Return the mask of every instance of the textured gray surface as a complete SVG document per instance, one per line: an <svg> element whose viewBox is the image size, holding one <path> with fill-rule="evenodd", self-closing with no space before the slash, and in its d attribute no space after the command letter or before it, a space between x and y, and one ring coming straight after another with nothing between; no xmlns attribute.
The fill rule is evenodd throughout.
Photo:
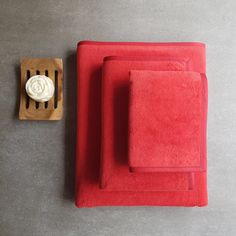
<svg viewBox="0 0 236 236"><path fill-rule="evenodd" d="M232 0L227 1L203 0L170 0L128 0L124 1L76 0L61 1L51 0L1 0L0 15L0 161L0 235L5 236L58 235L56 236L93 235L179 235L183 236L208 235L236 235L235 221L236 217L236 88L236 42L236 2ZM73 202L74 150L74 131L70 125L75 123L75 50L77 41L84 39L123 41L201 41L207 44L207 67L209 82L209 115L208 144L209 166L209 206L205 208L173 208L143 207L135 208L119 207L84 209L76 209ZM63 57L65 66L65 91L66 99L64 120L57 122L30 122L17 120L18 104L16 96L18 88L19 75L19 58L30 57Z"/></svg>

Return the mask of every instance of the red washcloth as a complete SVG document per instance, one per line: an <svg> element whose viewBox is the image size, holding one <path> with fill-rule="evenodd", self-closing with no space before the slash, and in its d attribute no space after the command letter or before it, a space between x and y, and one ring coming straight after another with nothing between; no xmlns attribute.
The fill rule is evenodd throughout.
<svg viewBox="0 0 236 236"><path fill-rule="evenodd" d="M130 76L131 87L130 90L129 125L129 163L132 171L141 171L148 172L163 171L167 172L186 171L197 171L204 170L204 163L205 155L202 151L202 139L205 139L205 135L204 126L201 122L204 115L205 104L202 100L204 95L203 92L201 74L195 72L175 71L131 71Z"/></svg>

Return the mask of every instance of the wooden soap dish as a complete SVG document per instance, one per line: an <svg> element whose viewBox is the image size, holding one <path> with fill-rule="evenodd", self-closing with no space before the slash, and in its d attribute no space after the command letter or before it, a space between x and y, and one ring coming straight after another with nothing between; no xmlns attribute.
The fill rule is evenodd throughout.
<svg viewBox="0 0 236 236"><path fill-rule="evenodd" d="M26 58L21 60L21 76L20 95L20 99L19 120L59 120L62 118L63 110L63 66L62 59L56 58L51 59L49 58ZM40 103L33 100L28 96L25 90L25 85L28 79L34 75L38 75L45 75L52 79L54 84L55 88L54 96L47 102Z"/></svg>

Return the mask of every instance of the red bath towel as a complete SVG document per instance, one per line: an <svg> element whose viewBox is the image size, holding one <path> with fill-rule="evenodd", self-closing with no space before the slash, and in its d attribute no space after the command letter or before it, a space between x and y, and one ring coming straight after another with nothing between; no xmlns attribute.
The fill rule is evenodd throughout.
<svg viewBox="0 0 236 236"><path fill-rule="evenodd" d="M76 176L76 206L81 207L108 206L138 206L142 205L163 206L202 206L207 204L206 170L193 170L185 172L152 172L148 173L142 172L130 172L128 151L129 147L128 134L129 121L128 116L130 109L128 98L129 94L129 70L162 70L191 71L199 73L205 73L205 45L200 43L112 43L90 42L80 42L78 46L77 54L78 84L78 106ZM109 84L109 75L110 75L113 82ZM140 66L134 67L134 60ZM110 56L103 62L104 58Z"/></svg>

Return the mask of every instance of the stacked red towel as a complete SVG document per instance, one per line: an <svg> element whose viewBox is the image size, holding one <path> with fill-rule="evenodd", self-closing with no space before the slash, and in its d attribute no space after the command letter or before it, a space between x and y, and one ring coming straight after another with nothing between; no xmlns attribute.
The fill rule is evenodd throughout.
<svg viewBox="0 0 236 236"><path fill-rule="evenodd" d="M207 204L206 166L206 122L207 100L207 86L205 74L205 45L200 43L118 43L80 42L78 47L78 124L76 186L76 206L81 207L104 206L119 205L202 206Z"/></svg>

